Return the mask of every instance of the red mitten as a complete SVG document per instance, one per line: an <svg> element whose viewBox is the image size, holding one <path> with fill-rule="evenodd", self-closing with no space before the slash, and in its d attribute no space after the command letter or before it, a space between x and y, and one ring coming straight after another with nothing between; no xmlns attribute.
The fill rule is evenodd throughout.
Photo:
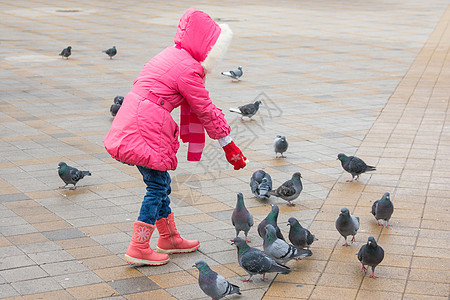
<svg viewBox="0 0 450 300"><path fill-rule="evenodd" d="M229 163L233 165L235 170L237 170L245 167L247 163L246 161L247 159L242 153L240 149L235 145L233 141L230 142L230 143L223 147L223 149L225 152L226 158Z"/></svg>

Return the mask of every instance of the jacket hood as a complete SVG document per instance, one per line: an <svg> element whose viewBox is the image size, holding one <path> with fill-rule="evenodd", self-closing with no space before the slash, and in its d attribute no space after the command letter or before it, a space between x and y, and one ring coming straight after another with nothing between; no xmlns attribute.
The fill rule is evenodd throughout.
<svg viewBox="0 0 450 300"><path fill-rule="evenodd" d="M201 63L206 72L210 72L215 65L217 65L224 56L231 41L233 33L227 24L218 24L206 13L190 7L181 18L178 26L174 41L176 45L189 52L194 59Z"/></svg>

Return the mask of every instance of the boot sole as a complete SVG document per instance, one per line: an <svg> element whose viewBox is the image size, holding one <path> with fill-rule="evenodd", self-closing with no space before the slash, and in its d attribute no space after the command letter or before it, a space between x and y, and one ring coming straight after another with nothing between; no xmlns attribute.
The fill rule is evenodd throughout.
<svg viewBox="0 0 450 300"><path fill-rule="evenodd" d="M197 250L200 246L200 244L192 248L188 249L162 249L158 247L157 248L156 252L161 253L171 254L180 253L189 253Z"/></svg>
<svg viewBox="0 0 450 300"><path fill-rule="evenodd" d="M134 258L129 256L125 254L125 261L130 264L141 265L160 265L167 264L169 261L169 259L161 261L152 261L140 259Z"/></svg>

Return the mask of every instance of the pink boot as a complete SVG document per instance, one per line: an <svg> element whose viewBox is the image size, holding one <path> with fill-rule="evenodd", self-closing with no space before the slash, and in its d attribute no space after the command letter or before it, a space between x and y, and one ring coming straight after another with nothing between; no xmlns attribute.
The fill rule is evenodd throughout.
<svg viewBox="0 0 450 300"><path fill-rule="evenodd" d="M134 224L132 236L132 239L126 252L125 257L125 262L132 264L159 265L165 264L170 260L167 254L158 253L152 250L149 245L149 241L154 230L156 226L139 221L135 221Z"/></svg>
<svg viewBox="0 0 450 300"><path fill-rule="evenodd" d="M157 220L155 224L158 230L160 236L157 245L157 252L170 254L173 253L183 253L192 252L198 249L200 245L199 240L188 240L181 238L179 233L177 231L174 220L174 214L172 213L167 216L169 217Z"/></svg>

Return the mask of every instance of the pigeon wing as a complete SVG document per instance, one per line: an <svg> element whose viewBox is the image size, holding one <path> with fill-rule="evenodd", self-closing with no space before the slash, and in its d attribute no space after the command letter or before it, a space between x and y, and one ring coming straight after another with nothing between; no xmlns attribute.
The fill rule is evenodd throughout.
<svg viewBox="0 0 450 300"><path fill-rule="evenodd" d="M281 185L277 190L277 193L284 196L291 196L295 194L296 192L296 190L292 181L287 181Z"/></svg>
<svg viewBox="0 0 450 300"><path fill-rule="evenodd" d="M253 104L248 104L246 105L240 106L238 107L240 111L241 111L243 115L247 115L252 114L254 113L255 109Z"/></svg>
<svg viewBox="0 0 450 300"><path fill-rule="evenodd" d="M356 174L360 174L364 172L366 170L367 166L364 161L357 157L351 156L349 156L349 161L348 168L350 172Z"/></svg>
<svg viewBox="0 0 450 300"><path fill-rule="evenodd" d="M265 273L270 269L273 263L276 263L272 259L259 250L257 249L251 249L254 251L249 251L242 256L240 261L242 266L245 270L251 274Z"/></svg>
<svg viewBox="0 0 450 300"><path fill-rule="evenodd" d="M376 218L376 213L379 201L380 200L378 200L374 202L372 206L372 210L371 212Z"/></svg>

